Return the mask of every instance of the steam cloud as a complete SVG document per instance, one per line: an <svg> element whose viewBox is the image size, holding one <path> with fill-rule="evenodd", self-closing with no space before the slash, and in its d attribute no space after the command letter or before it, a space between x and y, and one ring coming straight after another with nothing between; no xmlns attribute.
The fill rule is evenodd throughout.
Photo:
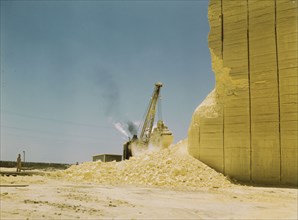
<svg viewBox="0 0 298 220"><path fill-rule="evenodd" d="M127 138L129 137L129 136L123 127L123 125L119 122L115 123L114 124L115 128L119 131Z"/></svg>
<svg viewBox="0 0 298 220"><path fill-rule="evenodd" d="M138 128L137 127L137 123L135 122L129 121L125 123L118 122L114 123L113 122L114 127L122 134L127 138L129 137L128 131L131 135L137 135Z"/></svg>

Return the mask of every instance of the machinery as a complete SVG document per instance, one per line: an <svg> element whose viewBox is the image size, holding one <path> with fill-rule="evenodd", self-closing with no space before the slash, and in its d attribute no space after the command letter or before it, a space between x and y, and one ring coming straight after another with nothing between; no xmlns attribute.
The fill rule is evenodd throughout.
<svg viewBox="0 0 298 220"><path fill-rule="evenodd" d="M164 123L161 119L157 123L157 127L152 131L155 118L157 104L160 96L160 91L163 83L157 82L155 86L146 114L145 118L139 138L135 135L133 135L132 139L127 142L123 145L123 160L126 159L136 154L136 151L140 151L147 150L150 144L154 146L164 148L169 146L173 141L173 137L172 133Z"/></svg>

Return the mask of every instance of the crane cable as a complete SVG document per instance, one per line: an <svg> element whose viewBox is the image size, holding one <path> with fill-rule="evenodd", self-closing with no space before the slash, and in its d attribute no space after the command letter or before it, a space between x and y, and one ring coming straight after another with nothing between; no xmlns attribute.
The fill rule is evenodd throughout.
<svg viewBox="0 0 298 220"><path fill-rule="evenodd" d="M157 104L158 106L158 120L162 120L162 104L161 99L162 101L161 94L159 94L159 100Z"/></svg>
<svg viewBox="0 0 298 220"><path fill-rule="evenodd" d="M146 116L148 112L150 107L151 101L152 100L155 93L155 92L154 90L151 96L150 102L149 102L142 118L142 120L139 124L138 128L137 129L137 133L139 134L141 130L144 126L145 120L146 120ZM157 116L158 120L162 120L162 112L161 91L159 91L159 95L157 103Z"/></svg>
<svg viewBox="0 0 298 220"><path fill-rule="evenodd" d="M149 110L151 101L149 101L149 102L146 109L144 113L141 121L138 126L137 133L139 134L141 131L144 125L147 113ZM153 98L154 92L153 92L151 96L150 100Z"/></svg>

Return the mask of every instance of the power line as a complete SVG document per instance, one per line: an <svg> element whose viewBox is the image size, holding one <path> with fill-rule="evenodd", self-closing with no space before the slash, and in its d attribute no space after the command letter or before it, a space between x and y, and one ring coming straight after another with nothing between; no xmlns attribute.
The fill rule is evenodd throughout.
<svg viewBox="0 0 298 220"><path fill-rule="evenodd" d="M63 138L48 137L44 137L35 135L32 135L22 134L10 133L9 132L5 134L19 137L28 137L38 139L48 139L62 141L66 141L77 142L90 143L90 142L94 144L104 144L111 143L111 141L94 141L90 140L92 141L84 140L80 139L78 140ZM101 138L100 140L102 140Z"/></svg>
<svg viewBox="0 0 298 220"><path fill-rule="evenodd" d="M0 112L3 112L5 114L21 116L22 117L37 119L45 120L54 122L66 124L70 124L80 126L92 127L99 128L113 128L114 130L114 127L110 126L97 125L91 124L82 123L73 121L64 120L52 118L37 116L29 115L15 112L11 111L4 110Z"/></svg>
<svg viewBox="0 0 298 220"><path fill-rule="evenodd" d="M37 133L41 133L49 135L55 135L66 136L79 137L93 139L98 140L103 138L98 137L88 136L87 136L75 134L68 134L55 132L47 131L36 130L34 129L24 128L12 126L1 125L1 127L11 129L19 130L23 131L27 131ZM107 140L106 138L105 140ZM110 140L109 138L108 140Z"/></svg>

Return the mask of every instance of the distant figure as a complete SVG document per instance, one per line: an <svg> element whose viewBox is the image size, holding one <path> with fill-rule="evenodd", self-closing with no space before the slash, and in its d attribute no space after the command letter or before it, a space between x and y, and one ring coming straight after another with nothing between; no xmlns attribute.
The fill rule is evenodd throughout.
<svg viewBox="0 0 298 220"><path fill-rule="evenodd" d="M78 161L77 163L76 161L76 165L79 165Z"/></svg>
<svg viewBox="0 0 298 220"><path fill-rule="evenodd" d="M16 169L17 172L21 172L21 156L22 155L18 154L17 163L17 171Z"/></svg>

